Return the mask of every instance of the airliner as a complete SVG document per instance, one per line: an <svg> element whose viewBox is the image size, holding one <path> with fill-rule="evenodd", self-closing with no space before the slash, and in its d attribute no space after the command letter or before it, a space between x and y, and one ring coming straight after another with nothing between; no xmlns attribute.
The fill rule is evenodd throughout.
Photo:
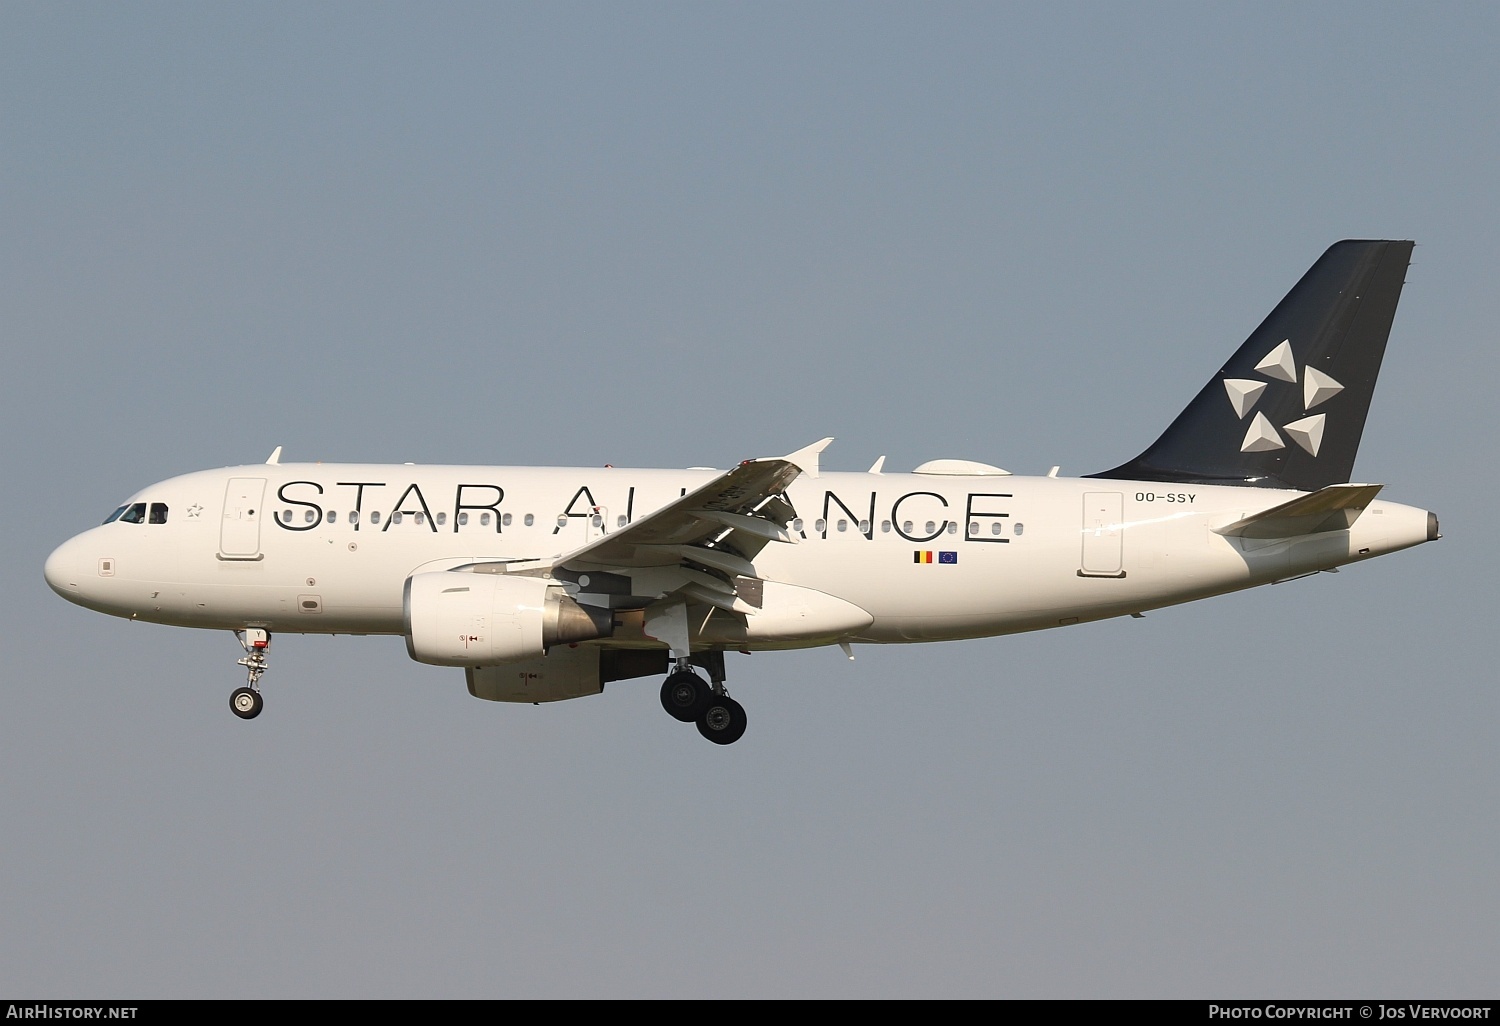
<svg viewBox="0 0 1500 1026"><path fill-rule="evenodd" d="M281 462L279 446L266 463L191 473L151 485L121 503L103 524L62 543L45 561L45 579L68 602L131 620L235 632L248 682L231 694L231 711L245 720L259 715L271 636L280 632L403 636L412 660L463 669L471 695L494 702L543 703L599 694L609 682L665 675L659 697L666 712L720 745L743 736L747 713L726 689L725 654L838 645L852 659L854 646L982 638L1119 617L1338 568L1441 537L1434 513L1377 498L1382 486L1349 480L1412 250L1410 241L1346 240L1330 247L1149 448L1121 466L1079 478L1018 476L988 463L939 458L906 472L824 472L825 438L781 457L746 460L728 470L381 465Z"/></svg>

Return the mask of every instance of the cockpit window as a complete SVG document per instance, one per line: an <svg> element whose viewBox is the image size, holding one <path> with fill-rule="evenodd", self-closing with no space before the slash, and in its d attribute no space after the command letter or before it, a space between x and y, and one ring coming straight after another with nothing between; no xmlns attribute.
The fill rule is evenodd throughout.
<svg viewBox="0 0 1500 1026"><path fill-rule="evenodd" d="M144 523L146 516L146 502L130 504L118 518L122 522L135 524Z"/></svg>
<svg viewBox="0 0 1500 1026"><path fill-rule="evenodd" d="M113 522L120 518L125 513L128 507L123 504L112 512L103 523L108 524Z"/></svg>
<svg viewBox="0 0 1500 1026"><path fill-rule="evenodd" d="M152 503L150 506L149 523L154 524L166 524L168 515L168 508L166 504L160 503Z"/></svg>

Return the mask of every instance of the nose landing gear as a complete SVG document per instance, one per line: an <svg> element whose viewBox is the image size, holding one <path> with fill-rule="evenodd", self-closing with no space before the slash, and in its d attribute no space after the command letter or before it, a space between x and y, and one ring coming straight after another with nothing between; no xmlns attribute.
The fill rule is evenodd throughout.
<svg viewBox="0 0 1500 1026"><path fill-rule="evenodd" d="M257 683L267 668L267 652L270 642L270 633L264 629L248 628L243 631L236 631L235 636L247 654L236 662L247 668L247 686L236 689L231 695L230 708L235 715L243 719L252 719L259 715L263 707L263 700Z"/></svg>

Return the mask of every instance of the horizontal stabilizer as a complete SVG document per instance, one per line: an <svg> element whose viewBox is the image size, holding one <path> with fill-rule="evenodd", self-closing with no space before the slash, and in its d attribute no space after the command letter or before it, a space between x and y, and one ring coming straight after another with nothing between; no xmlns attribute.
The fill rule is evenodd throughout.
<svg viewBox="0 0 1500 1026"><path fill-rule="evenodd" d="M1215 531L1220 535L1259 539L1281 539L1320 533L1348 530L1384 486L1377 484L1349 484L1332 485L1248 517Z"/></svg>

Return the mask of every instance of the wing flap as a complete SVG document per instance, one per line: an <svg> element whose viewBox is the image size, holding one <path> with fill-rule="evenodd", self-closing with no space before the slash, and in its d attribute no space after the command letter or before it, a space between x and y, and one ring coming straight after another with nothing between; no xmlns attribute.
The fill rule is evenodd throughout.
<svg viewBox="0 0 1500 1026"><path fill-rule="evenodd" d="M746 461L664 507L557 559L555 568L610 567L622 568L673 565L691 548L726 554L732 566L717 566L711 556L698 560L701 564L739 574L768 542L791 542L795 538L786 529L792 507L779 497L801 473L817 473L818 455L833 439L827 438L784 457Z"/></svg>
<svg viewBox="0 0 1500 1026"><path fill-rule="evenodd" d="M760 605L759 579L752 560L769 543L793 543L800 540L786 528L796 513L783 493L802 473L816 475L820 453L833 439L826 438L784 457L745 461L666 506L559 558L552 563L552 574L562 577L601 570L629 576L635 593L612 602L648 602L645 634L663 642L676 654L686 655L692 632L687 614L688 603L744 616L754 615Z"/></svg>
<svg viewBox="0 0 1500 1026"><path fill-rule="evenodd" d="M684 559L725 573L731 576L758 577L754 564L750 561L723 549L708 548L698 545L664 545L660 546L638 546L637 551L639 556L648 557L654 551L659 551L661 565L673 565Z"/></svg>

